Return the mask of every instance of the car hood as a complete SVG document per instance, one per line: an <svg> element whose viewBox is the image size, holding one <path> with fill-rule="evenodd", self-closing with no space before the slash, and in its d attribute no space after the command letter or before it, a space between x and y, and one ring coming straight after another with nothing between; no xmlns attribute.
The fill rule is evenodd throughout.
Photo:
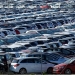
<svg viewBox="0 0 75 75"><path fill-rule="evenodd" d="M57 65L53 66L56 67L66 66L68 64L62 63Z"/></svg>

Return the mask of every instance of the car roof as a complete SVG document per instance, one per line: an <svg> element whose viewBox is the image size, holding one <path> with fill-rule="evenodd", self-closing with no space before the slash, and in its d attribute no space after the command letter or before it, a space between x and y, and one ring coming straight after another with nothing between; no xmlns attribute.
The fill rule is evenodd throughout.
<svg viewBox="0 0 75 75"><path fill-rule="evenodd" d="M19 57L17 58L13 58L17 60L18 60L22 59L20 60L27 59L39 59L39 57L27 57L23 58Z"/></svg>
<svg viewBox="0 0 75 75"><path fill-rule="evenodd" d="M53 34L64 35L67 34L65 35L71 34L72 34L72 33L64 31L65 32L60 32L62 33L58 32L57 32Z"/></svg>
<svg viewBox="0 0 75 75"><path fill-rule="evenodd" d="M34 52L29 54L41 54L39 55L43 54L46 54L57 53L57 52L52 51L48 53L46 52Z"/></svg>
<svg viewBox="0 0 75 75"><path fill-rule="evenodd" d="M73 46L67 45L69 44L65 44L61 46L58 48L69 49L75 49L75 47Z"/></svg>
<svg viewBox="0 0 75 75"><path fill-rule="evenodd" d="M21 53L23 52L5 52L8 54L14 54Z"/></svg>
<svg viewBox="0 0 75 75"><path fill-rule="evenodd" d="M49 37L60 37L64 35L61 34L54 34L50 36L50 35L49 33Z"/></svg>
<svg viewBox="0 0 75 75"><path fill-rule="evenodd" d="M8 45L1 45L0 48L8 48Z"/></svg>
<svg viewBox="0 0 75 75"><path fill-rule="evenodd" d="M36 46L34 47L30 47L27 49L38 49L40 47Z"/></svg>
<svg viewBox="0 0 75 75"><path fill-rule="evenodd" d="M50 44L61 43L59 41L56 41L52 42L47 43Z"/></svg>

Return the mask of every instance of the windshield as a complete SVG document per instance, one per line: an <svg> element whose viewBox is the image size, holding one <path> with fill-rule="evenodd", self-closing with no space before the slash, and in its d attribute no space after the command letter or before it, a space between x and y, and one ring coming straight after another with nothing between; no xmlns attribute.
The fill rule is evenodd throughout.
<svg viewBox="0 0 75 75"><path fill-rule="evenodd" d="M37 33L34 34L32 33L28 35L30 39L31 38L41 36L41 34Z"/></svg>
<svg viewBox="0 0 75 75"><path fill-rule="evenodd" d="M63 63L69 64L72 63L75 59L75 58L72 58L70 59Z"/></svg>
<svg viewBox="0 0 75 75"><path fill-rule="evenodd" d="M66 29L71 29L71 26L66 26L68 27L63 27Z"/></svg>
<svg viewBox="0 0 75 75"><path fill-rule="evenodd" d="M75 25L71 25L71 29L75 28Z"/></svg>
<svg viewBox="0 0 75 75"><path fill-rule="evenodd" d="M30 37L28 36L16 36L20 39L28 39Z"/></svg>
<svg viewBox="0 0 75 75"><path fill-rule="evenodd" d="M5 39L7 43L10 43L8 44L13 43L17 41L18 41L18 39L12 38L8 39Z"/></svg>
<svg viewBox="0 0 75 75"><path fill-rule="evenodd" d="M75 25L71 25L71 26L64 27L67 29L74 29L75 27Z"/></svg>
<svg viewBox="0 0 75 75"><path fill-rule="evenodd" d="M52 34L52 31L50 30L42 30L37 32L41 33L39 34Z"/></svg>
<svg viewBox="0 0 75 75"><path fill-rule="evenodd" d="M4 45L6 43L2 40L0 40L0 45Z"/></svg>
<svg viewBox="0 0 75 75"><path fill-rule="evenodd" d="M62 27L60 27L56 29L58 30L56 31L60 32L64 31L64 28Z"/></svg>

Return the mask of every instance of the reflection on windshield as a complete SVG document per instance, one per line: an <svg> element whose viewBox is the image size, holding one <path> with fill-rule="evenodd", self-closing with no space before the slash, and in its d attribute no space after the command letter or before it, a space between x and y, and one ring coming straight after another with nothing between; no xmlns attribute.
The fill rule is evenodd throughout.
<svg viewBox="0 0 75 75"><path fill-rule="evenodd" d="M0 45L2 45L6 43L2 40L0 40Z"/></svg>
<svg viewBox="0 0 75 75"><path fill-rule="evenodd" d="M75 58L72 58L70 59L65 62L64 63L68 64L73 62L75 59Z"/></svg>

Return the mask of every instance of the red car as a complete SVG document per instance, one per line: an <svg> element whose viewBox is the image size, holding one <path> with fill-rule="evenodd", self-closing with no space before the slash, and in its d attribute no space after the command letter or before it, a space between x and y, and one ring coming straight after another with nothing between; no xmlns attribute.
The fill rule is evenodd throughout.
<svg viewBox="0 0 75 75"><path fill-rule="evenodd" d="M42 9L47 9L52 8L48 5L43 5L39 7Z"/></svg>
<svg viewBox="0 0 75 75"><path fill-rule="evenodd" d="M56 74L75 74L75 57L73 58L68 59L66 62L65 62L57 65L53 67L53 73Z"/></svg>

